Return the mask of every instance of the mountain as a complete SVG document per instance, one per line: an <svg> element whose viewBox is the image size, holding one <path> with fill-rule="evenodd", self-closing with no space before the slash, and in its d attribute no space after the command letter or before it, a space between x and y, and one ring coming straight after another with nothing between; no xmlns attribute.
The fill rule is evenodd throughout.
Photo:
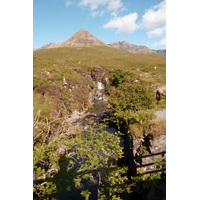
<svg viewBox="0 0 200 200"><path fill-rule="evenodd" d="M41 47L41 49L55 48L64 47L83 47L100 46L108 46L105 43L98 39L93 35L87 31L83 29L82 29L77 32L71 37L68 40L61 43L52 43L52 42Z"/></svg>
<svg viewBox="0 0 200 200"><path fill-rule="evenodd" d="M155 53L155 51L153 51L147 47L145 46L140 46L126 42L127 41L123 41L121 42L110 42L109 46L115 48L126 50L132 53L143 54Z"/></svg>
<svg viewBox="0 0 200 200"><path fill-rule="evenodd" d="M55 48L56 48L60 47L61 43L56 43L50 42L49 44L45 44L45 45L40 48L42 49Z"/></svg>
<svg viewBox="0 0 200 200"><path fill-rule="evenodd" d="M166 56L166 49L160 50L162 49L158 50L155 50L147 48L149 47L144 46L140 46L126 42L127 41L123 41L121 42L110 42L109 46L115 48L126 50L132 53L143 54L156 53L163 56Z"/></svg>
<svg viewBox="0 0 200 200"><path fill-rule="evenodd" d="M152 50L145 46L140 46L126 42L127 41L117 42L111 42L108 45L103 42L87 31L83 29L80 29L80 30L67 40L63 42L59 43L55 43L51 42L48 44L46 44L39 49L43 49L57 48L64 47L82 47L101 46L108 46L113 48L122 49L128 51L132 53L143 54L154 54L156 53L162 55L166 55L166 50Z"/></svg>
<svg viewBox="0 0 200 200"><path fill-rule="evenodd" d="M166 49L161 50L161 49L157 50L154 50L156 53L161 55L166 56Z"/></svg>
<svg viewBox="0 0 200 200"><path fill-rule="evenodd" d="M94 45L95 46L106 46L106 44L102 42L102 41L98 39L93 35L87 31L83 29L81 29L65 42L62 43L61 47L89 47Z"/></svg>

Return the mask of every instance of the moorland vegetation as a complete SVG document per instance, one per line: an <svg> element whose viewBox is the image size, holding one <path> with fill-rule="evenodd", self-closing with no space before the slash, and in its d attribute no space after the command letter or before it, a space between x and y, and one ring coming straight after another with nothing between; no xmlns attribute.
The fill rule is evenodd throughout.
<svg viewBox="0 0 200 200"><path fill-rule="evenodd" d="M153 174L149 177L141 176L135 180L127 176L127 166L118 166L117 161L125 155L122 146L121 148L118 135L109 133L102 127L106 124L99 124L98 128L89 127L86 131L81 127L69 132L70 123L70 118L75 111L81 112L85 112L92 107L92 96L96 87L96 82L99 81L104 83L109 114L106 121L110 121L118 127L118 131L122 131L125 127L129 129L129 134L134 134L138 137L142 135L145 131L151 133L156 136L161 130L165 132L165 121L154 121L155 111L166 107L166 96L162 96L160 100L156 100L156 88L166 85L166 57L155 54L134 54L123 50L106 47L94 47L69 48L69 47L36 50L33 54L33 154L33 189L34 199L62 199L60 195L65 191L73 192L78 191L83 198L88 199L93 195L100 199L122 199L122 194L127 193L145 191L161 182L161 177L157 174ZM88 188L96 184L95 194L91 194ZM66 82L65 86L63 83L63 78Z"/></svg>

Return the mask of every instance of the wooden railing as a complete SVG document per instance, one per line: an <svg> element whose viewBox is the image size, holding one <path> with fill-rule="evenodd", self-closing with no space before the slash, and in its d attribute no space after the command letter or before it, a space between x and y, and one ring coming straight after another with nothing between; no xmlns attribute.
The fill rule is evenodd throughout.
<svg viewBox="0 0 200 200"><path fill-rule="evenodd" d="M135 163L136 171L135 169L136 173L135 175L137 176L140 175L149 174L157 172L162 172L163 175L165 170L166 170L166 166L165 168L163 163L161 166L162 166L161 169L158 169L145 172L140 174L141 173L137 173L137 169L140 168L154 165L155 164L155 160L154 162L152 162L144 164L138 164L135 162L136 164ZM141 162L143 158L151 157L156 156L162 155L162 157L163 159L166 153L166 151L162 151L162 152L150 154L149 155L139 156L139 157L141 160ZM135 156L134 159L135 160Z"/></svg>

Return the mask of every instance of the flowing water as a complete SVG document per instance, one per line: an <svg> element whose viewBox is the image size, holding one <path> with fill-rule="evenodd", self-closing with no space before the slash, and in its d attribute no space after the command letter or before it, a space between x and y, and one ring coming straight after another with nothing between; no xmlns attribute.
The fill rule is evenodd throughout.
<svg viewBox="0 0 200 200"><path fill-rule="evenodd" d="M97 82L97 92L101 94L98 98L93 100L93 107L89 109L89 113L91 113L90 121L91 119L93 126L94 127L106 116L109 111L107 108L107 104L108 104L105 98L105 93L103 84L101 82ZM110 133L113 134L119 131L114 127L107 127L103 130L105 130ZM120 141L120 146L123 147L124 145L124 139L120 136L119 135Z"/></svg>
<svg viewBox="0 0 200 200"><path fill-rule="evenodd" d="M97 89L100 90L104 89L103 84L101 82L97 82Z"/></svg>
<svg viewBox="0 0 200 200"><path fill-rule="evenodd" d="M93 100L93 107L88 110L88 112L91 114L85 119L81 119L83 120L82 122L84 126L84 130L87 130L87 127L92 125L95 129L96 128L98 127L98 123L100 123L102 119L106 116L106 114L108 111L107 106L107 102L104 97L104 88L102 83L101 82L97 82L97 93L98 91L101 95L98 98ZM62 199L69 199L67 200L74 199L83 199L85 198L81 198L79 190L81 190L84 188L69 192L65 192L58 196ZM89 188L90 192L91 190L91 195L89 199L96 200L97 198L97 185L91 185ZM118 132L118 130L114 127L107 127L103 129L105 130L111 134ZM121 158L123 159L119 159L118 163L117 163L119 166L128 165L126 158ZM123 147L124 147L124 141L123 137L119 136L120 140L120 146ZM128 195L127 194L123 194L123 197L121 197L125 200L128 199Z"/></svg>

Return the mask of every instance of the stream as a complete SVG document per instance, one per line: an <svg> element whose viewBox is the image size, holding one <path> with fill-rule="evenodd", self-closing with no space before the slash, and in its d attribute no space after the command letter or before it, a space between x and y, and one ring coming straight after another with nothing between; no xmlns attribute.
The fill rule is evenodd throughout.
<svg viewBox="0 0 200 200"><path fill-rule="evenodd" d="M104 85L100 82L95 83L97 86L95 90L95 92L93 96L93 106L87 110L88 114L84 117L80 118L79 122L85 131L87 131L88 127L92 127L97 131L99 126L97 125L100 124L105 124L104 121L109 115L108 102L105 95ZM128 167L128 170L126 174L126 175L130 181L131 177L134 173L131 169L134 169L134 167L130 157L132 158L133 156L130 152L130 146L129 139L127 139L127 133L125 137L125 135L118 135L120 142L119 146L123 148L124 156L124 157L118 160L116 164L120 167L124 166ZM60 195L59 194L60 199L74 200L75 199L79 200L80 199L84 199L80 194L82 190L87 189L91 192L89 199L92 200L97 200L97 195L98 183L94 183L93 185L89 185L86 181L83 185L88 185L88 188L80 188L76 190L72 190L67 192L66 191ZM141 194L130 194L130 195L125 192L120 195L120 196L123 200L134 199L141 199ZM114 134L118 132L118 130L111 121L110 123L109 121L109 125L104 128L104 130L111 134ZM154 145L153 145L156 151L163 151L163 149L162 149L165 145L165 140L161 138L161 142L156 140ZM156 111L156 116L157 114L156 120L166 120L166 109L161 109L163 110ZM121 132L126 132L126 130L121 130Z"/></svg>
<svg viewBox="0 0 200 200"><path fill-rule="evenodd" d="M93 101L94 104L92 108L89 109L89 114L90 112L92 116L90 118L93 122L93 127L95 128L97 124L101 122L106 117L109 112L108 108L107 110L107 105L108 103L105 96L105 92L103 84L101 82L97 82L97 89L96 93L98 94L94 100ZM117 163L117 165L121 167L125 165L125 166L129 166L128 158L124 157L120 159L119 159ZM111 134L118 132L117 128L110 125L106 127L105 126L104 130ZM125 142L123 136L118 135L118 136L120 140L120 147L124 148ZM128 198L128 195L124 193L121 197L125 200L129 199ZM127 175L130 179L130 171L129 172L128 170ZM92 195L90 199L95 199ZM125 153L124 151L124 155L125 157Z"/></svg>
<svg viewBox="0 0 200 200"><path fill-rule="evenodd" d="M93 104L94 103L92 108L90 108L88 112L91 113L91 118L86 120L91 120L91 122L94 128L95 128L97 124L101 122L107 115L107 113L110 111L107 108L107 101L105 97L105 93L103 85L101 82L97 82L97 89L96 93L98 94L96 98L96 99L93 100ZM105 128L104 129L104 130L111 134L118 132L118 131L115 127L109 126ZM124 147L124 141L123 137L119 136L120 142L120 147ZM87 126L84 127L87 129Z"/></svg>
<svg viewBox="0 0 200 200"><path fill-rule="evenodd" d="M93 128L97 128L99 123L106 117L108 112L107 105L107 101L105 97L105 93L103 85L101 82L97 82L97 88L95 93L95 97L93 101L93 105L88 111L89 115L81 120L85 131L87 130L88 126L92 126ZM69 199L67 200L76 199L84 199L84 198L80 196L80 191L78 191L84 189L82 188L75 191L67 192L65 192L59 195L60 200L61 199ZM89 199L94 200L98 199L97 198L97 185L93 185L89 187L91 194ZM128 159L126 156L118 160L117 165L120 166L129 166ZM108 133L113 134L119 131L114 127L110 126L104 128ZM124 144L125 145L123 136L119 136L120 140L120 147L124 148ZM129 199L128 198L128 194L124 193L123 193L121 198L125 200ZM127 173L127 176L130 177L130 169Z"/></svg>

